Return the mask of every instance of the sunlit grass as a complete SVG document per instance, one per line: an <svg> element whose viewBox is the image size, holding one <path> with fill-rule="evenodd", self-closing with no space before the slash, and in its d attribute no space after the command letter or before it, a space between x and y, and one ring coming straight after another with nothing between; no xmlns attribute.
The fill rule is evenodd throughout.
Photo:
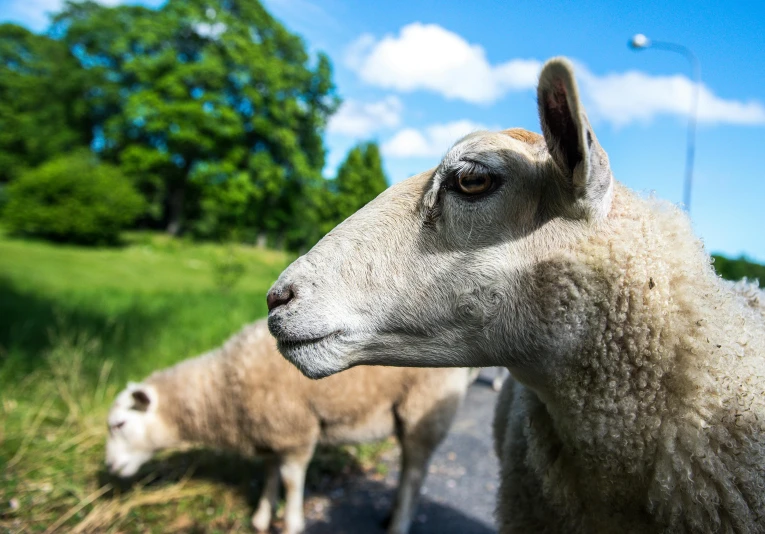
<svg viewBox="0 0 765 534"><path fill-rule="evenodd" d="M0 238L0 384L26 375L41 364L41 355L55 337L63 333L75 332L97 339L101 345L84 364L87 374L96 375L103 359L113 360L115 377L122 379L140 377L155 368L165 366L214 346L246 323L265 315L265 292L291 258L282 253L242 246L199 245L152 234L131 234L123 248L93 249ZM242 269L232 281L229 268L232 264Z"/></svg>

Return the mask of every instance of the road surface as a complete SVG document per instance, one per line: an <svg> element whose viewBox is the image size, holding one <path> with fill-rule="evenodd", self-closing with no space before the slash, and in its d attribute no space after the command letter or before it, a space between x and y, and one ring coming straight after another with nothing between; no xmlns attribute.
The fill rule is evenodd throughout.
<svg viewBox="0 0 765 534"><path fill-rule="evenodd" d="M493 513L498 481L498 463L493 450L491 434L491 423L497 394L489 387L494 370L483 370L478 380L471 386L449 434L434 456L423 489L422 496L410 534L495 534ZM306 497L306 534L367 534L384 533L383 523L390 512L398 474L398 448L384 454L383 461L389 469L386 475L368 474L339 479L327 480L308 490Z"/></svg>

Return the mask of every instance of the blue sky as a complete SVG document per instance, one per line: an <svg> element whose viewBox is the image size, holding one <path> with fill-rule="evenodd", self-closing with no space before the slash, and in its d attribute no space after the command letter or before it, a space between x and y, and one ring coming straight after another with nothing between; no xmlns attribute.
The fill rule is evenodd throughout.
<svg viewBox="0 0 765 534"><path fill-rule="evenodd" d="M566 55L576 62L584 102L600 141L609 154L615 177L635 190L654 193L676 203L682 199L687 118L692 86L688 61L680 55L658 50L631 51L626 41L638 31L658 40L677 42L690 47L700 59L703 79L691 215L709 250L735 256L743 254L765 263L765 176L762 159L765 152L765 46L765 2L651 1L633 2L459 2L452 0L421 2L353 2L349 0L265 0L266 7L289 28L301 34L311 50L327 52L333 62L338 90L346 103L330 124L326 138L329 151L326 173L330 177L350 146L361 140L374 139L381 143L388 176L393 183L435 165L449 145L464 133L481 128L523 127L539 132L534 87L539 64L554 55ZM39 31L45 28L45 11L57 10L61 0L0 0L0 19L16 21ZM156 5L162 0L146 0L139 3Z"/></svg>

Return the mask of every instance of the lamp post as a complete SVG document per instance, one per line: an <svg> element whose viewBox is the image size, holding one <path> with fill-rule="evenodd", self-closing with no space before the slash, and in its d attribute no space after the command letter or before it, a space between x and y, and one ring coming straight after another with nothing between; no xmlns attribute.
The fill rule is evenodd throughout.
<svg viewBox="0 0 765 534"><path fill-rule="evenodd" d="M683 201L686 210L690 213L691 191L692 186L695 149L696 126L701 80L701 73L700 64L696 55L688 48L679 44L668 42L651 40L642 34L635 34L628 44L634 51L652 48L680 53L688 59L691 65L694 82L691 107L689 111L689 118L687 135L686 166Z"/></svg>

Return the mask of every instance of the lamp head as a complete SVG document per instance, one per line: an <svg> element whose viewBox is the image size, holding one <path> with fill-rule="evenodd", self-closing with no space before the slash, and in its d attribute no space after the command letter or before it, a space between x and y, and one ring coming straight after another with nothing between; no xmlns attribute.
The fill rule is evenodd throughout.
<svg viewBox="0 0 765 534"><path fill-rule="evenodd" d="M643 34L635 34L629 42L629 46L634 50L638 50L647 48L651 45L651 41Z"/></svg>

